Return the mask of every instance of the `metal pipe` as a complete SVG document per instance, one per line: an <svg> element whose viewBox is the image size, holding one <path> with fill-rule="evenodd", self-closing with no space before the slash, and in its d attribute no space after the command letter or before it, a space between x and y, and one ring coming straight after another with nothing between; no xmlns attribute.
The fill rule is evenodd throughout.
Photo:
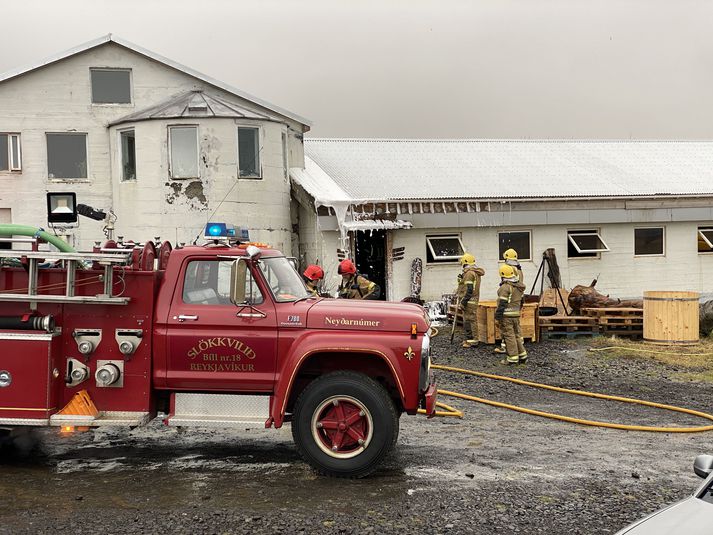
<svg viewBox="0 0 713 535"><path fill-rule="evenodd" d="M19 316L8 316L0 317L0 329L29 330L38 330L45 331L49 333L53 332L55 328L55 321L53 315L48 315L46 316L31 316L27 317Z"/></svg>

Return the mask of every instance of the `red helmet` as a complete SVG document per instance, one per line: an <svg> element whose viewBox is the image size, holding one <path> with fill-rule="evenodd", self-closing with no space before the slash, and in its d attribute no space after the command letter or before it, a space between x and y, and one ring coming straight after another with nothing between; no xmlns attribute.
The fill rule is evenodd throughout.
<svg viewBox="0 0 713 535"><path fill-rule="evenodd" d="M324 273L323 269L319 266L313 264L308 266L307 267L302 275L306 278L311 281L320 280L324 278Z"/></svg>
<svg viewBox="0 0 713 535"><path fill-rule="evenodd" d="M338 267L338 275L351 274L356 274L356 267L352 261L348 259L344 259L346 260L341 261Z"/></svg>

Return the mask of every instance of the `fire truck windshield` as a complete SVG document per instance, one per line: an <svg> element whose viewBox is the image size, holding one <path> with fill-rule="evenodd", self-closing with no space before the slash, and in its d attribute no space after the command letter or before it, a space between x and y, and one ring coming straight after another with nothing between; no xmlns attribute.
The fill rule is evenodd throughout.
<svg viewBox="0 0 713 535"><path fill-rule="evenodd" d="M258 264L277 302L289 302L310 296L299 274L285 257L274 257L272 258L260 258Z"/></svg>

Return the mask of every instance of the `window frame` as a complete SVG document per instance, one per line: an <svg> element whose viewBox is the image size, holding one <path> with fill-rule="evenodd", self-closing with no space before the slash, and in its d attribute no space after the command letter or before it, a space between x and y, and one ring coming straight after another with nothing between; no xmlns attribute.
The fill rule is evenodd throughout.
<svg viewBox="0 0 713 535"><path fill-rule="evenodd" d="M22 157L21 138L21 134L17 132L0 132L0 135L4 135L7 136L7 147L8 169L0 169L0 173L8 173L12 174L21 173L22 169ZM13 139L17 140L17 154L14 153L13 146ZM16 161L18 165L15 165Z"/></svg>
<svg viewBox="0 0 713 535"><path fill-rule="evenodd" d="M634 237L633 244L633 252L635 258L658 257L666 257L666 233L665 226L654 226L638 227L634 227L633 232ZM648 229L661 229L662 233L662 252L654 254L636 254L636 230L646 230Z"/></svg>
<svg viewBox="0 0 713 535"><path fill-rule="evenodd" d="M187 301L186 297L186 285L188 281L196 282L190 278L196 275L190 273L192 263L221 263L233 265L234 259L230 258L222 257L217 258L213 257L200 257L188 259L184 269L180 291L180 301L183 306L216 307L229 307L236 308L232 302L206 303ZM246 285L250 279L252 279L251 288L253 297L256 291L260 298L251 302L252 305L263 305L266 301L266 297L252 273L249 268L247 272ZM214 289L216 293L216 298L223 299L230 298L230 290L226 296L219 293L219 287L221 270L221 266L218 264L216 275L216 287Z"/></svg>
<svg viewBox="0 0 713 535"><path fill-rule="evenodd" d="M264 144L263 135L263 130L261 125L243 124L238 123L236 126L236 133L237 175L238 179L253 180L263 180L263 170L261 153ZM248 129L257 131L257 141L256 154L258 175L241 175L240 164L240 129Z"/></svg>
<svg viewBox="0 0 713 535"><path fill-rule="evenodd" d="M201 178L200 159L200 141L199 124L171 124L167 126L168 148L168 175L171 180L193 180ZM173 166L172 157L173 153L172 140L172 129L184 129L193 128L196 133L196 162L197 176L175 177L173 175Z"/></svg>
<svg viewBox="0 0 713 535"><path fill-rule="evenodd" d="M117 130L118 142L118 162L120 181L123 182L136 182L138 178L137 162L136 155L136 132L134 127ZM133 132L134 136L134 167L135 174L134 178L127 178L124 176L123 155L123 144L124 134L129 132Z"/></svg>
<svg viewBox="0 0 713 535"><path fill-rule="evenodd" d="M698 254L705 255L713 254L713 240L709 240L702 232L713 232L713 225L708 226L697 226L697 236L700 236L706 243L710 247L710 251L703 251L697 250Z"/></svg>
<svg viewBox="0 0 713 535"><path fill-rule="evenodd" d="M90 170L90 159L88 137L88 132L48 131L45 134L45 145L47 177L49 181L58 182L89 182ZM50 177L49 160L49 151L48 136L51 135L84 136L85 145L86 171L86 177Z"/></svg>
<svg viewBox="0 0 713 535"><path fill-rule="evenodd" d="M427 248L430 252L432 257L434 260L430 261L426 258L427 265L434 265L451 264L457 262L463 254L465 254L466 249L462 241L461 233L457 233L453 234L448 234L436 235L430 234L425 236ZM441 257L435 254L435 251L431 242L431 239L454 239L454 238L458 240L462 253L456 256Z"/></svg>
<svg viewBox="0 0 713 535"><path fill-rule="evenodd" d="M90 100L92 106L123 107L134 107L133 78L133 72L132 68L110 67L89 67L90 74L89 78ZM94 102L94 88L92 74L95 71L110 71L115 72L117 71L129 73L129 102L124 102L120 103L114 102Z"/></svg>
<svg viewBox="0 0 713 535"><path fill-rule="evenodd" d="M570 256L568 252L567 258L570 259L597 258L601 258L601 252L610 252L611 250L601 235L601 229L595 228L593 231L588 228L586 229L566 229L567 242L571 244L580 255L594 255L592 256ZM588 249L582 250L572 238L573 235L596 236L601 242L604 245L605 249L594 249L592 250Z"/></svg>
<svg viewBox="0 0 713 535"><path fill-rule="evenodd" d="M516 229L512 230L508 230L504 231L501 230L497 231L498 247L498 252L499 258L502 258L502 254L500 251L500 234L518 233L522 233L526 232L528 234L528 238L529 258L525 258L520 255L520 251L518 251L518 261L532 261L532 229Z"/></svg>

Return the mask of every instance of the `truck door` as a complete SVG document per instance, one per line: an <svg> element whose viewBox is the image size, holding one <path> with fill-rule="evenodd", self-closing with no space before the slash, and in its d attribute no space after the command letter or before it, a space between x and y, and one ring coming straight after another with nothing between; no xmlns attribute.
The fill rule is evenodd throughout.
<svg viewBox="0 0 713 535"><path fill-rule="evenodd" d="M275 306L272 300L261 292L257 284L250 284L253 309L241 310L230 302L230 276L232 260L212 258L190 259L185 264L174 294L168 319L167 344L168 348L166 386L171 389L182 390L272 392L276 369L277 329Z"/></svg>

